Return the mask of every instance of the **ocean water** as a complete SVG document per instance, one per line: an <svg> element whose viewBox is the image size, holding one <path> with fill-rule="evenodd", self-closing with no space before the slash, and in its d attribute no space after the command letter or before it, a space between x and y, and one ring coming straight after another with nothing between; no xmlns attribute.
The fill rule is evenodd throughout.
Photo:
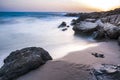
<svg viewBox="0 0 120 80"><path fill-rule="evenodd" d="M70 52L84 49L89 47L94 45L89 44L93 42L95 42L90 39L79 36L74 35L74 32L71 25L68 29L69 30L63 31L61 29L57 28L60 24L63 21L67 22L67 23L69 26L72 19L76 19L76 17L68 17L62 16L66 13L59 13L41 12L1 12L0 15L0 67L3 63L3 59L10 54L10 52L27 47L33 47L33 46L37 47L41 47L48 51L53 58L56 59L61 58L65 56Z"/></svg>

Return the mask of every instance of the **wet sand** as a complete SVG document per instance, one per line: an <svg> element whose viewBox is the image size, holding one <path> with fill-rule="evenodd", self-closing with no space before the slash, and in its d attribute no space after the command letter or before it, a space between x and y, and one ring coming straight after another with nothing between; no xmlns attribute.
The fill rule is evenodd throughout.
<svg viewBox="0 0 120 80"><path fill-rule="evenodd" d="M90 74L90 70L93 66L97 66L96 65L105 63L106 64L120 64L120 45L119 47L116 41L111 41L107 42L102 42L92 43L98 46L92 47L90 47L86 49L79 51L72 52L60 59L56 59L56 60L49 61L44 65L37 69L32 71L25 75L24 75L17 79L15 80L94 80L92 76ZM93 53L94 53L94 52L102 54L104 54L105 58L97 58L90 54Z"/></svg>

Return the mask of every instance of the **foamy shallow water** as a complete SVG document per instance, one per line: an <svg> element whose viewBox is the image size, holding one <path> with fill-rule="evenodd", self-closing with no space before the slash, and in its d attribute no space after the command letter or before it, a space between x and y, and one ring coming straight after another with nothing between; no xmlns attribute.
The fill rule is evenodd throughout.
<svg viewBox="0 0 120 80"><path fill-rule="evenodd" d="M89 43L94 42L94 41L80 37L74 35L74 30L73 32L72 27L68 28L68 30L64 32L57 28L60 24L62 21L66 21L69 26L71 21L71 20L75 18L76 17L64 17L57 16L53 17L42 18L30 17L20 17L8 18L4 18L4 21L9 21L3 24L3 23L4 22L0 23L0 65L4 64L3 63L3 59L7 56L8 56L10 52L27 47L33 47L31 46L41 47L48 51L53 58L55 59L60 58L66 55L70 52L73 51L79 50L88 47Z"/></svg>

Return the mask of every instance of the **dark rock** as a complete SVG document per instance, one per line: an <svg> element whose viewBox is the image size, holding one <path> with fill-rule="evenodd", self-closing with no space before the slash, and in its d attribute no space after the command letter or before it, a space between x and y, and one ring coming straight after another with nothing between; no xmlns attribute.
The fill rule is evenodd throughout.
<svg viewBox="0 0 120 80"><path fill-rule="evenodd" d="M80 23L73 26L73 30L78 33L91 34L95 31L97 30L97 24L95 23L83 21L80 22Z"/></svg>
<svg viewBox="0 0 120 80"><path fill-rule="evenodd" d="M67 23L66 25L66 22L62 22L58 27L58 28L65 27L66 27Z"/></svg>
<svg viewBox="0 0 120 80"><path fill-rule="evenodd" d="M98 67L98 64L96 68L95 65L91 72L92 76L93 74L94 80L120 80L120 76L119 78L120 74L120 67L116 65L108 64L103 64L99 65Z"/></svg>
<svg viewBox="0 0 120 80"><path fill-rule="evenodd" d="M100 70L98 71L104 74L114 74L120 71L120 67L117 65L106 64L102 64L99 68L98 70Z"/></svg>
<svg viewBox="0 0 120 80"><path fill-rule="evenodd" d="M97 40L100 40L105 38L106 36L105 35L105 31L103 29L99 29L98 31L93 32L92 37Z"/></svg>
<svg viewBox="0 0 120 80"><path fill-rule="evenodd" d="M74 19L71 21L71 25L76 25L78 23L76 19Z"/></svg>
<svg viewBox="0 0 120 80"><path fill-rule="evenodd" d="M94 53L90 53L95 56L95 57L104 58L104 54Z"/></svg>
<svg viewBox="0 0 120 80"><path fill-rule="evenodd" d="M87 14L89 18L95 18L93 19L103 18L107 16L115 15L119 15L120 13L120 8L114 10L103 12L95 12L89 13Z"/></svg>
<svg viewBox="0 0 120 80"><path fill-rule="evenodd" d="M79 17L80 15L80 13L68 13L66 14L65 15L65 16L74 17Z"/></svg>
<svg viewBox="0 0 120 80"><path fill-rule="evenodd" d="M62 28L62 31L66 31L67 29L68 28L64 28L63 30Z"/></svg>
<svg viewBox="0 0 120 80"><path fill-rule="evenodd" d="M118 39L118 43L119 41L118 37L120 36L120 8L113 10L104 12L100 12L84 13L80 13L80 17L77 19L73 19L71 24L73 25L73 29L75 32L75 34L79 34L89 36L93 35L92 36L93 38L98 40L103 39Z"/></svg>
<svg viewBox="0 0 120 80"><path fill-rule="evenodd" d="M107 16L103 18L101 18L102 22L107 23L108 23L108 22L117 26L119 26L120 16L120 14L115 15Z"/></svg>
<svg viewBox="0 0 120 80"><path fill-rule="evenodd" d="M120 35L120 28L112 24L108 23L103 23L105 24L100 24L101 26L98 26L97 31L94 32L92 36L93 36L94 39L99 39L97 40L106 38L109 39L118 39L118 38ZM99 24L98 24L98 25L99 25Z"/></svg>
<svg viewBox="0 0 120 80"><path fill-rule="evenodd" d="M79 17L80 16L76 21L78 22L83 21L88 18L93 19L97 19L102 18L113 15L119 15L120 13L120 8L114 10L103 12L99 12L85 13L79 13ZM115 18L112 19L112 17L111 18L111 20L115 22L120 21L119 20L119 16L117 19ZM113 19L116 19L115 21ZM75 14L75 13L74 12L74 14ZM71 16L72 16L72 15L71 14Z"/></svg>
<svg viewBox="0 0 120 80"><path fill-rule="evenodd" d="M37 68L42 65L46 63L46 61L51 60L52 60L52 59L48 52L41 48L37 47L27 47L29 48L25 48L20 50L15 51L11 53L10 54L5 60L4 58L4 65L1 67L0 72L0 80L13 80L13 79L18 77L32 70Z"/></svg>
<svg viewBox="0 0 120 80"><path fill-rule="evenodd" d="M81 14L79 18L78 17L77 21L83 21L88 18L89 18L87 14Z"/></svg>
<svg viewBox="0 0 120 80"><path fill-rule="evenodd" d="M111 39L118 39L118 38L120 35L119 33L120 31L116 26L115 28L107 30L106 32L108 37Z"/></svg>
<svg viewBox="0 0 120 80"><path fill-rule="evenodd" d="M120 46L120 35L118 39L118 43Z"/></svg>
<svg viewBox="0 0 120 80"><path fill-rule="evenodd" d="M69 25L66 27L71 27Z"/></svg>

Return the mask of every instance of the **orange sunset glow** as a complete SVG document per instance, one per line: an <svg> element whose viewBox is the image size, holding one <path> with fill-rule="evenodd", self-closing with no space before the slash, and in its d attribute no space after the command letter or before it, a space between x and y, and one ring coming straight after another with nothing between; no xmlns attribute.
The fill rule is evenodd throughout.
<svg viewBox="0 0 120 80"><path fill-rule="evenodd" d="M120 7L120 0L1 0L0 3L0 11L44 11L59 12L79 12L84 11L82 12L97 11L105 11L113 9L118 8Z"/></svg>
<svg viewBox="0 0 120 80"><path fill-rule="evenodd" d="M116 8L120 7L120 0L75 0L78 2L88 7L95 8L100 10L105 11Z"/></svg>

